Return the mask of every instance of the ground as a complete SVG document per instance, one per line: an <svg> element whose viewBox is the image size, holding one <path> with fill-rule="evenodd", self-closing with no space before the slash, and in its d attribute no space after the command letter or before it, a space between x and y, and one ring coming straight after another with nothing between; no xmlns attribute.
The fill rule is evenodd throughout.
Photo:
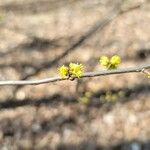
<svg viewBox="0 0 150 150"><path fill-rule="evenodd" d="M81 79L73 81L65 81L35 86L25 86L21 87L15 86L4 86L0 87L0 149L5 150L90 150L107 149L118 150L150 150L150 144L150 80L142 73L125 74ZM86 71L97 71L103 69L99 64L99 57L103 55L111 56L117 54L123 59L120 68L139 66L150 63L150 4L149 0L128 0L124 1L114 0L50 0L0 0L0 80L37 79L56 76L58 75L58 67L69 62L78 62L84 64Z"/></svg>

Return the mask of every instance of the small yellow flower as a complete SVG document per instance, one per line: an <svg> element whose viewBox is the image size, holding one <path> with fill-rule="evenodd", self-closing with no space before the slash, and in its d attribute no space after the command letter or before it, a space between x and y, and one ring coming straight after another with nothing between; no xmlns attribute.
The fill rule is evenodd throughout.
<svg viewBox="0 0 150 150"><path fill-rule="evenodd" d="M88 97L82 96L84 97L79 97L78 101L80 101L78 102L84 105L88 105L90 102L90 98Z"/></svg>
<svg viewBox="0 0 150 150"><path fill-rule="evenodd" d="M147 77L150 79L150 73L148 73Z"/></svg>
<svg viewBox="0 0 150 150"><path fill-rule="evenodd" d="M110 59L106 56L104 56L100 57L100 61L99 59L101 65L106 67L108 69L116 69L121 62L121 58L117 55L115 55L110 58Z"/></svg>
<svg viewBox="0 0 150 150"><path fill-rule="evenodd" d="M76 77L80 78L82 76L83 72L83 65L81 64L77 64L79 63L75 64L77 63L70 63L69 66L69 73L70 75L74 75Z"/></svg>
<svg viewBox="0 0 150 150"><path fill-rule="evenodd" d="M99 61L101 65L107 67L109 64L109 58L106 56L101 56Z"/></svg>
<svg viewBox="0 0 150 150"><path fill-rule="evenodd" d="M118 65L121 63L121 58L117 55L113 55L115 56L112 56L110 61L111 65L117 66Z"/></svg>
<svg viewBox="0 0 150 150"><path fill-rule="evenodd" d="M63 65L63 67L62 65L59 69L59 72L60 76L64 78L65 77L69 76L69 68Z"/></svg>

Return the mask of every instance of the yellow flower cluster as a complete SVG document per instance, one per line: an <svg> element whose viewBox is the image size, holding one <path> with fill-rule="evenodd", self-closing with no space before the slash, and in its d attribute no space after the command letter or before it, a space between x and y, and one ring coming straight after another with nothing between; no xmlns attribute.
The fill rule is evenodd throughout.
<svg viewBox="0 0 150 150"><path fill-rule="evenodd" d="M69 66L69 72L70 74L75 76L79 78L82 76L83 72L83 65L81 64L70 63Z"/></svg>
<svg viewBox="0 0 150 150"><path fill-rule="evenodd" d="M73 77L71 76L76 77L80 78L83 74L83 65L82 64L74 63L70 63L69 66L64 66L64 65L59 68L59 72L60 76L64 78L65 77Z"/></svg>
<svg viewBox="0 0 150 150"><path fill-rule="evenodd" d="M59 73L62 78L63 76L63 78L68 76L69 74L69 68L63 65L63 67L62 65L59 69Z"/></svg>
<svg viewBox="0 0 150 150"><path fill-rule="evenodd" d="M59 73L62 78L70 78L68 79L72 80L77 77L78 78L80 78L83 74L83 72L84 68L82 64L75 63L71 63L67 66L64 65L62 66L58 69ZM121 63L121 58L117 55L115 55L110 58L106 56L104 56L100 57L100 61L99 59L101 65L106 67L108 69L116 69L119 64Z"/></svg>
<svg viewBox="0 0 150 150"><path fill-rule="evenodd" d="M108 66L110 62L109 58L106 56L101 56L100 59L100 64L104 66Z"/></svg>
<svg viewBox="0 0 150 150"><path fill-rule="evenodd" d="M99 61L101 65L106 67L108 69L116 69L121 62L121 58L117 55L115 55L110 58L106 56L104 56L100 57L100 60Z"/></svg>

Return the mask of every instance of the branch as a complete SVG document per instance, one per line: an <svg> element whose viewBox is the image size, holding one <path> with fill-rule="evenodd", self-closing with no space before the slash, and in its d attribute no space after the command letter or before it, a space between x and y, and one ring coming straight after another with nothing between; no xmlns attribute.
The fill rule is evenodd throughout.
<svg viewBox="0 0 150 150"><path fill-rule="evenodd" d="M117 74L131 73L144 72L142 73L146 72L143 70L148 69L150 69L150 63L149 65L145 65L138 67L127 68L114 70L101 71L93 72L87 72L82 75L81 78L93 77L102 76ZM44 84L52 82L60 81L65 80L70 80L69 78L53 77L51 78L47 78L39 80L17 80L19 81L15 80L1 81L0 82L0 86L9 85L35 85Z"/></svg>

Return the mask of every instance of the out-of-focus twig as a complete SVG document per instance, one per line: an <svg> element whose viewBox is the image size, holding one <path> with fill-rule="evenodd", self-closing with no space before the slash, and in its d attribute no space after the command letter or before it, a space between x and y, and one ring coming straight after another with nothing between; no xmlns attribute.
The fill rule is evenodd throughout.
<svg viewBox="0 0 150 150"><path fill-rule="evenodd" d="M22 80L24 80L30 77L35 75L41 71L42 70L46 68L52 67L53 65L57 64L58 60L59 61L82 45L85 41L92 37L97 31L101 31L115 18L121 13L124 13L121 10L121 8L122 0L118 2L110 12L107 13L109 14L105 16L104 19L99 19L95 24L91 26L91 28L84 33L79 37L77 41L75 41L71 46L70 44L69 48L65 49L64 52L57 57L50 61L46 62L43 63L36 67L34 71L30 73L25 75L26 76L22 77Z"/></svg>
<svg viewBox="0 0 150 150"><path fill-rule="evenodd" d="M49 68L55 65L62 59L73 51L77 49L79 47L86 41L93 36L96 32L101 31L107 26L116 18L121 15L132 10L139 8L139 7L135 6L137 7L130 8L127 10L123 11L121 8L123 1L124 0L120 0L108 14L109 15L106 15L104 19L101 20L101 19L96 22L89 30L81 35L78 40L74 43L60 55L52 60L47 62L45 62L38 66L31 72L22 77L21 80L25 80L31 77L32 76L36 75L38 73L42 70L46 68ZM21 86L17 86L14 91L15 94L17 91Z"/></svg>

